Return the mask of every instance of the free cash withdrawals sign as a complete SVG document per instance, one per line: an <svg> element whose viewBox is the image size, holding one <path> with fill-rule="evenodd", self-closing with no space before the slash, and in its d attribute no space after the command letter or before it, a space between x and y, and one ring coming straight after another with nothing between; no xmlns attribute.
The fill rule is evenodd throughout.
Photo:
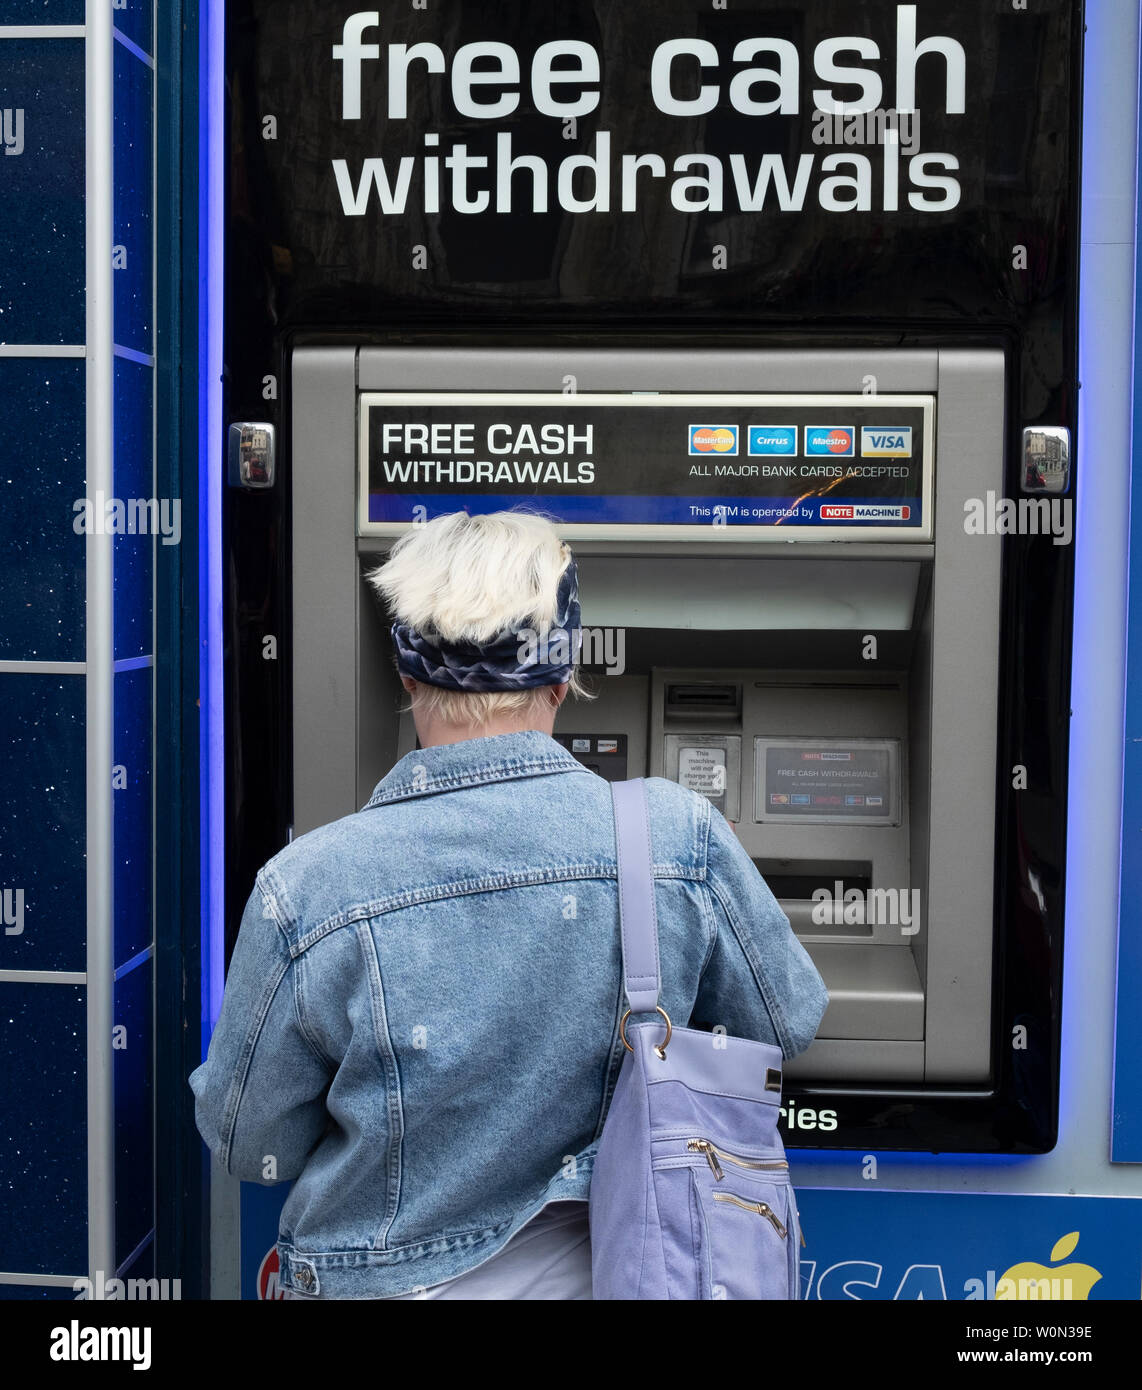
<svg viewBox="0 0 1142 1390"><path fill-rule="evenodd" d="M385 534L457 509L481 514L522 505L543 510L569 531L609 533L621 528L726 528L734 533L927 539L931 536L932 398L927 396L470 393L370 393L360 396L360 534Z"/></svg>

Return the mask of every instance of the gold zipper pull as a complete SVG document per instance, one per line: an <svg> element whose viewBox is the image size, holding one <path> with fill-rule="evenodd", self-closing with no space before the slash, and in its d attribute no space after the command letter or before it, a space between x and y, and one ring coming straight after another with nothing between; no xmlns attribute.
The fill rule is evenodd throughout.
<svg viewBox="0 0 1142 1390"><path fill-rule="evenodd" d="M730 1203L767 1219L782 1239L787 1238L787 1229L769 1205L764 1202L745 1199L733 1193L715 1192L713 1196L715 1201Z"/></svg>
<svg viewBox="0 0 1142 1390"><path fill-rule="evenodd" d="M705 1156L716 1180L721 1181L724 1177L724 1173L719 1163L713 1145L707 1139L692 1139L687 1142L687 1150L702 1152Z"/></svg>
<svg viewBox="0 0 1142 1390"><path fill-rule="evenodd" d="M770 1207L765 1202L759 1202L757 1206L759 1213L767 1218L783 1240L787 1237L787 1229Z"/></svg>

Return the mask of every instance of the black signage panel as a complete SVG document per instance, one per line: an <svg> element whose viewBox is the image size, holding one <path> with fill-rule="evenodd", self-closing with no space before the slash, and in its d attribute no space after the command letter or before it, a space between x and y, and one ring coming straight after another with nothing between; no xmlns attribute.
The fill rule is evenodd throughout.
<svg viewBox="0 0 1142 1390"><path fill-rule="evenodd" d="M462 396L451 392L402 395L366 393L361 397L362 469L359 526L362 535L459 509L480 512L540 503L548 514L571 526L808 528L866 535L883 527L912 539L929 536L932 397L853 396L619 395Z"/></svg>
<svg viewBox="0 0 1142 1390"><path fill-rule="evenodd" d="M1082 7L1073 0L1040 0L1020 9L1003 0L812 0L736 0L724 8L688 0L438 3L370 10L318 0L250 0L228 7L232 107L230 248L233 295L271 331L296 325L467 326L513 323L542 331L587 321L730 324L792 329L920 323L997 329L1017 324L1038 337L1036 388L1023 413L1033 420L1062 381L1061 337L1077 231L1078 69Z"/></svg>

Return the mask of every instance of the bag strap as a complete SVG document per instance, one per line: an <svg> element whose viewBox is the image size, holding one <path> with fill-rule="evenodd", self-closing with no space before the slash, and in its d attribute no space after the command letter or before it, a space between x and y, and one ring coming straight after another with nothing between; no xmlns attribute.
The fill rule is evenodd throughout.
<svg viewBox="0 0 1142 1390"><path fill-rule="evenodd" d="M645 780L638 778L610 783L615 822L624 990L632 1013L654 1012L657 1007L661 984L651 846Z"/></svg>

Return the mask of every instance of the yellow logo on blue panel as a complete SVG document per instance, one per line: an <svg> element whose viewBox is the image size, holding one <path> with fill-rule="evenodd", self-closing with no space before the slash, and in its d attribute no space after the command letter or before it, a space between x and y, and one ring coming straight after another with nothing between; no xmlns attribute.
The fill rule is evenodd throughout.
<svg viewBox="0 0 1142 1390"><path fill-rule="evenodd" d="M1036 1262L1025 1262L1012 1266L998 1280L995 1290L995 1299L1004 1301L1025 1300L1088 1300L1091 1288L1102 1278L1102 1274L1091 1266L1078 1262L1062 1265L1055 1263L1065 1259L1076 1249L1080 1233L1075 1231L1061 1237L1051 1251L1052 1266L1048 1267Z"/></svg>

